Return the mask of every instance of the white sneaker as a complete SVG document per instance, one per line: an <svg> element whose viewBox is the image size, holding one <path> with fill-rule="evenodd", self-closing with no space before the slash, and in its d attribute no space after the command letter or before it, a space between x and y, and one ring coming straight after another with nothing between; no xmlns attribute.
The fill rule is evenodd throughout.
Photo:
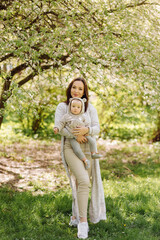
<svg viewBox="0 0 160 240"><path fill-rule="evenodd" d="M84 239L88 238L89 227L88 226L88 222L79 222L78 227L78 235L77 233L78 238Z"/></svg>
<svg viewBox="0 0 160 240"><path fill-rule="evenodd" d="M77 219L72 219L72 216L71 216L69 224L70 226L77 227L78 223Z"/></svg>

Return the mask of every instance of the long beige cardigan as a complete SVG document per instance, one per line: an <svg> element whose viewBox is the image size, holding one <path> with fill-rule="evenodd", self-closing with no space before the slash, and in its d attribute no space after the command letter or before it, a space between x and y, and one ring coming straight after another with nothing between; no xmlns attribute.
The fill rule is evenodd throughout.
<svg viewBox="0 0 160 240"><path fill-rule="evenodd" d="M99 160L95 159L97 160L93 160L92 169L92 182L91 199L89 207L89 211L90 221L94 223L96 223L100 221L101 220L106 220L106 208L105 204L104 193L101 176L99 162ZM64 128L60 133L62 137L61 138L61 154L62 160L68 176L69 177L70 185L72 189L72 199L73 197L72 206L72 213L74 217L75 215L78 220L79 218L79 213L77 199L77 195L76 180L74 176L71 173L69 169L65 160L64 153L64 139L65 137L70 138L73 136ZM99 126L99 122L97 112L93 105L89 103L87 111L85 113L90 120L90 134L93 136L98 134L100 129ZM63 115L67 113L67 107L66 103L60 103L57 107L55 115L55 122L56 126L57 124L62 117ZM85 145L87 144L83 144L81 145Z"/></svg>

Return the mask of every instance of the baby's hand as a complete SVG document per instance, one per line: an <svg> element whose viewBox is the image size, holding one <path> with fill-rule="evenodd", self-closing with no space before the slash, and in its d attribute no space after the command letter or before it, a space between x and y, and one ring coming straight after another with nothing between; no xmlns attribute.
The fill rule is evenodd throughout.
<svg viewBox="0 0 160 240"><path fill-rule="evenodd" d="M59 129L55 127L54 129L54 133L57 134L59 131Z"/></svg>

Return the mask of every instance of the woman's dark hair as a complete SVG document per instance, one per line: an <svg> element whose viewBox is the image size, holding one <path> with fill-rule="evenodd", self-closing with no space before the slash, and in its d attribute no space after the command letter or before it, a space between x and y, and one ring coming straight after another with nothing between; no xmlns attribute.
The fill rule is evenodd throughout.
<svg viewBox="0 0 160 240"><path fill-rule="evenodd" d="M66 99L65 103L68 105L69 103L69 99L72 98L71 94L71 90L72 86L75 81L81 81L84 85L84 93L82 97L82 98L86 98L87 101L85 103L85 111L87 110L88 106L89 95L88 94L88 87L86 82L85 79L79 77L74 79L73 79L66 90L67 101Z"/></svg>

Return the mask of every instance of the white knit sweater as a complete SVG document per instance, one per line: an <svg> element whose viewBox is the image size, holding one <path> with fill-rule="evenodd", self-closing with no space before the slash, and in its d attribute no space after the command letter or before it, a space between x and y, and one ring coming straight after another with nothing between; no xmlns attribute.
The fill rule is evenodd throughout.
<svg viewBox="0 0 160 240"><path fill-rule="evenodd" d="M91 199L89 209L90 221L94 223L96 223L100 221L101 220L106 220L106 209L105 204L104 193L101 176L99 162L98 158L97 160L93 160L92 169L92 182ZM72 214L78 219L79 219L79 215L77 199L76 180L73 175L71 175L64 157L64 137L70 138L74 137L64 127L60 133L62 137L61 140L61 155L67 174L69 178L72 191L73 202L72 203ZM93 105L89 103L87 111L84 114L88 115L86 117L90 119L90 135L94 136L98 134L100 130L97 112ZM57 125L63 115L67 113L67 107L66 103L60 103L57 107L55 115L55 125Z"/></svg>

